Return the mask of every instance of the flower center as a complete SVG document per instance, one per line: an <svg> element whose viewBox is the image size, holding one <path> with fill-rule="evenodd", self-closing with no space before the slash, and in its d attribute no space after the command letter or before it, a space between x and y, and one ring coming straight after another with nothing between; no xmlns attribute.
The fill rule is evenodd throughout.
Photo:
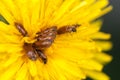
<svg viewBox="0 0 120 80"><path fill-rule="evenodd" d="M24 37L25 42L23 47L29 59L31 59L33 61L37 60L38 57L40 57L44 63L45 65L47 61L47 57L44 53L44 50L52 45L53 42L56 36L57 32L57 28L58 27L54 26L50 28L48 28L40 32L36 33L37 36L35 38L36 41L35 41L31 43L28 43L32 40L29 41L30 38L29 37L27 32L23 26L24 25L18 24L20 23L15 23L15 25L17 29L18 31L19 29L19 31Z"/></svg>
<svg viewBox="0 0 120 80"><path fill-rule="evenodd" d="M54 38L55 40L57 33L58 35L63 34L69 32L76 32L76 28L81 25L77 25L79 24L68 26L64 26L57 30L57 27L55 26L53 26L44 30L43 30L40 32L36 33L37 36L34 38L35 40L30 39L28 33L23 26L24 25L15 22L15 25L17 29L22 35L23 36L25 41L23 42L25 42L23 48L25 51L27 55L30 60L35 61L38 59L36 58L40 58L44 63L45 65L47 62L47 57L44 52L44 50L50 47L54 41Z"/></svg>

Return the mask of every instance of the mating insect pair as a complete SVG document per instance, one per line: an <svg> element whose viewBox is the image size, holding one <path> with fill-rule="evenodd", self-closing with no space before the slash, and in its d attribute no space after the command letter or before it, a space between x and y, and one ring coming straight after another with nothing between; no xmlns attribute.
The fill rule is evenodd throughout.
<svg viewBox="0 0 120 80"><path fill-rule="evenodd" d="M37 37L35 37L36 41L35 42L30 44L31 43L24 43L23 49L24 48L29 59L32 59L30 60L35 61L39 56L41 58L45 65L47 62L47 57L44 53L44 50L50 47L54 41L54 38L55 40L57 33L58 35L70 32L76 32L76 28L81 25L75 24L77 25L65 26L64 26L57 30L57 27L55 26L53 26L44 30L43 30L40 32L36 33ZM20 24L15 22L15 27L16 25L17 30L19 30L19 31L24 37L27 36L28 36L28 34L24 27L22 27L24 26Z"/></svg>

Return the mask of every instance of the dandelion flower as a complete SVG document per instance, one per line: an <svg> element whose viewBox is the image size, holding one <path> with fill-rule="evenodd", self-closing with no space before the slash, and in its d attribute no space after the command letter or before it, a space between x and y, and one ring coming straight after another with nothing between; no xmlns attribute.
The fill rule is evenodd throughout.
<svg viewBox="0 0 120 80"><path fill-rule="evenodd" d="M102 24L101 20L97 20L97 18L105 14L113 8L107 4L109 4L109 0L0 0L0 14L5 18L8 23L8 24L5 23L1 21L0 24L0 76L0 80L84 80L88 78L86 77L89 77L96 80L109 80L109 77L105 74L102 71L104 64L105 64L111 61L112 57L103 52L109 50L111 47L111 43L108 41L106 41L110 38L110 34L105 34L107 33L100 32L100 27ZM38 33L42 34L42 39L44 35L54 40L50 43L49 47L43 49L43 51L41 47L40 49L42 57L38 56L40 55L35 55L38 57L32 57L32 59L30 59L28 53L26 52L28 48L30 47L25 44L31 45L30 44L32 45L31 49L34 49L33 45L34 43L36 48L36 43L38 38L36 39L37 34L40 34ZM51 29L52 26L56 26L57 30L60 30L60 33L63 31L65 32L61 34L56 33L54 32L49 32L46 34L43 33L48 30L45 29ZM71 26L75 27L73 26L78 25L77 27L73 28L70 32L65 30L65 28ZM51 36L47 36L47 34L49 35L51 34L49 33L55 34L55 39ZM48 60L44 63L45 61L41 59L46 56L48 58L44 58Z"/></svg>

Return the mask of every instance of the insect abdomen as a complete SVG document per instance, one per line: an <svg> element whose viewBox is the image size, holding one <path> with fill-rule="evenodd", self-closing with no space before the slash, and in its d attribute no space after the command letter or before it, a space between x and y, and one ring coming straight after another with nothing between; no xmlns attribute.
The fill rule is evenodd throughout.
<svg viewBox="0 0 120 80"><path fill-rule="evenodd" d="M35 50L32 45L33 44L24 43L24 47L26 54L30 60L31 58L32 61L36 61L37 59L37 55Z"/></svg>
<svg viewBox="0 0 120 80"><path fill-rule="evenodd" d="M56 36L57 32L57 27L50 27L52 28L48 28L43 31L39 32L37 37L36 38L37 40L34 44L35 47L39 49L44 49L50 47L54 40Z"/></svg>

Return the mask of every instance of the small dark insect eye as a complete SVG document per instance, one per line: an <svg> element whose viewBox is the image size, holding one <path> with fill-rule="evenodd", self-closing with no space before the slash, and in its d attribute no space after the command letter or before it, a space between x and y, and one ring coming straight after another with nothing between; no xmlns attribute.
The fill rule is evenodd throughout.
<svg viewBox="0 0 120 80"><path fill-rule="evenodd" d="M78 31L74 28L71 30L74 32Z"/></svg>

